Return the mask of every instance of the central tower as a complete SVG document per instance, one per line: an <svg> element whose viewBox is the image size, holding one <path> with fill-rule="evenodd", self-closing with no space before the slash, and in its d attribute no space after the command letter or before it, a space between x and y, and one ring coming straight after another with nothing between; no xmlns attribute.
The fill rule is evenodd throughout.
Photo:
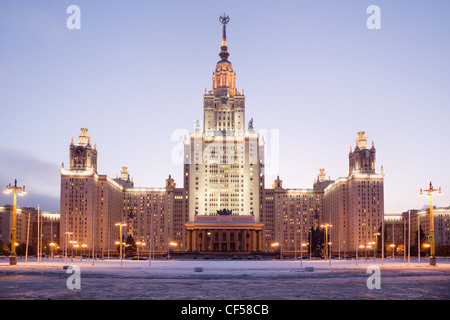
<svg viewBox="0 0 450 320"><path fill-rule="evenodd" d="M221 50L219 54L220 59L217 63L212 76L212 90L206 91L203 98L204 108L203 130L200 121L196 121L194 129L185 140L184 144L185 150L185 187L189 201L189 221L193 221L196 215L243 215L254 216L255 220L259 222L260 210L260 191L264 186L263 164L264 146L260 136L253 128L253 119L249 122L247 130L245 120L245 96L236 89L236 74L230 61L227 44L226 29L230 19L226 15L219 17L222 27L222 33Z"/></svg>
<svg viewBox="0 0 450 320"><path fill-rule="evenodd" d="M219 19L223 26L221 51L219 54L220 59L217 63L212 77L213 83L213 88L207 93L205 88L204 103L204 130L207 132L217 130L225 131L229 130L236 131L242 134L245 129L245 96L237 91L236 86L236 74L233 70L232 64L228 59L229 55L228 51L226 35L226 26L229 21L229 17L221 16Z"/></svg>

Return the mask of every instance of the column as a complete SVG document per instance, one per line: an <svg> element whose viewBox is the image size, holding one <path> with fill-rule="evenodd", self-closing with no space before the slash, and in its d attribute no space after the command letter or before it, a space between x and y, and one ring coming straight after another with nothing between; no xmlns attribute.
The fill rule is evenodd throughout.
<svg viewBox="0 0 450 320"><path fill-rule="evenodd" d="M202 236L201 243L201 249L202 251L206 251L206 230L203 229L201 232Z"/></svg>
<svg viewBox="0 0 450 320"><path fill-rule="evenodd" d="M215 239L217 231L215 229L211 229L211 245L212 251L215 251Z"/></svg>
<svg viewBox="0 0 450 320"><path fill-rule="evenodd" d="M246 252L248 250L247 246L248 242L247 235L247 231L246 229L242 231L242 238L243 244L242 249L243 249L242 251Z"/></svg>
<svg viewBox="0 0 450 320"><path fill-rule="evenodd" d="M262 230L259 230L258 233L258 251L261 252L263 251L262 246L262 234L263 234Z"/></svg>
<svg viewBox="0 0 450 320"><path fill-rule="evenodd" d="M231 248L230 247L230 241L231 243L230 236L230 230L226 230L226 238L227 252L230 252Z"/></svg>
<svg viewBox="0 0 450 320"><path fill-rule="evenodd" d="M251 232L252 244L252 251L255 252L257 251L256 248L257 241L256 236L256 230L252 230Z"/></svg>
<svg viewBox="0 0 450 320"><path fill-rule="evenodd" d="M197 244L197 230L194 229L192 233L192 251L198 251Z"/></svg>
<svg viewBox="0 0 450 320"><path fill-rule="evenodd" d="M210 233L209 240L209 242L207 239L206 243L206 247L208 251L213 251L212 240L213 234L212 230L206 230L206 235L208 235L208 231ZM208 237L205 238L208 239ZM209 250L208 248L209 246Z"/></svg>
<svg viewBox="0 0 450 320"><path fill-rule="evenodd" d="M191 244L191 236L192 232L191 230L187 230L186 235L186 250L188 251L192 251Z"/></svg>

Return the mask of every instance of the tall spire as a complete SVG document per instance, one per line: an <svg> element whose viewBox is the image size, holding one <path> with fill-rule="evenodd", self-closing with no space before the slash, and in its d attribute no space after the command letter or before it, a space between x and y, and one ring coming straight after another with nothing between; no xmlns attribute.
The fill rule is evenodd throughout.
<svg viewBox="0 0 450 320"><path fill-rule="evenodd" d="M223 60L227 60L229 55L229 54L227 51L226 29L226 24L230 21L229 16L225 16L225 12L224 15L219 17L219 21L220 21L223 27L222 38L222 42L221 51L219 55L222 61Z"/></svg>
<svg viewBox="0 0 450 320"><path fill-rule="evenodd" d="M211 93L217 96L232 96L236 95L236 75L233 70L232 63L228 60L229 54L227 51L226 26L231 18L225 15L219 17L219 21L221 22L223 28L222 35L222 42L221 51L219 55L221 59L217 62L215 70L213 74L213 89Z"/></svg>

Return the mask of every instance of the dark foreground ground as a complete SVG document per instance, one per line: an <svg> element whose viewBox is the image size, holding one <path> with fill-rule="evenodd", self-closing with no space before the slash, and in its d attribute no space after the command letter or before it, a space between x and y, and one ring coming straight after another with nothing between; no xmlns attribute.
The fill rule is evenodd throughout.
<svg viewBox="0 0 450 320"><path fill-rule="evenodd" d="M376 264L380 269L379 288L368 289L367 281L372 274L366 271L373 262L360 262L356 268L351 262L333 263L331 267L324 261L305 263L300 266L298 262L273 261L163 261L153 262L151 267L144 261L126 261L122 266L117 262L98 262L93 266L87 261L67 263L80 266L80 289L69 289L67 283L71 275L64 268L65 263L20 264L14 267L5 264L0 264L0 299L17 300L21 299L34 300L204 300L450 300L450 264L441 264L437 267L429 267L424 263L420 265L387 264L383 266ZM202 272L194 272L195 267L202 267ZM314 271L307 271L310 266Z"/></svg>

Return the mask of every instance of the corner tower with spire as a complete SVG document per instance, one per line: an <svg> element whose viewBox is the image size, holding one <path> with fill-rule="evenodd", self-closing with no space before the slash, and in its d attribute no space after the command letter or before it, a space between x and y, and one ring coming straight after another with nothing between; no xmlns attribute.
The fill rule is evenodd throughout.
<svg viewBox="0 0 450 320"><path fill-rule="evenodd" d="M355 172L360 173L369 173L373 174L377 172L375 172L375 165L376 149L372 140L372 147L369 149L367 146L367 142L368 138L364 136L365 135L365 131L358 132L358 137L356 140L356 146L354 150L350 149L349 160L349 175Z"/></svg>
<svg viewBox="0 0 450 320"><path fill-rule="evenodd" d="M91 138L89 134L87 128L81 128L81 132L78 136L78 143L76 146L72 138L70 146L70 155L69 170L74 171L88 171L97 172L97 153L96 146L92 147L90 143Z"/></svg>

